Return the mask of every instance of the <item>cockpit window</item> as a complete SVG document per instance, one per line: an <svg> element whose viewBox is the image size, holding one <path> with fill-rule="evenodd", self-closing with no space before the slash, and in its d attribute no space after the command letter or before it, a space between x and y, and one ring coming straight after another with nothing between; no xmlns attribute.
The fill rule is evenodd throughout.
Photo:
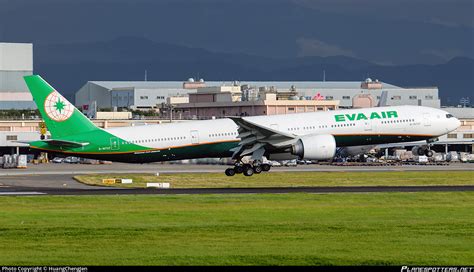
<svg viewBox="0 0 474 272"><path fill-rule="evenodd" d="M446 114L446 118L452 118L455 117L451 114Z"/></svg>

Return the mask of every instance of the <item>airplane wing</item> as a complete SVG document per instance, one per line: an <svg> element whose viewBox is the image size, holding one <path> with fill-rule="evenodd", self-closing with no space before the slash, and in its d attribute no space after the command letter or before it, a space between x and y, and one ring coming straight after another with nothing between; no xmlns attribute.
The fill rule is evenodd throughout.
<svg viewBox="0 0 474 272"><path fill-rule="evenodd" d="M232 149L234 159L240 157L253 154L252 155L254 159L261 159L267 147L280 148L291 145L297 140L295 135L275 130L271 128L259 125L242 117L227 117L234 121L239 127L239 137L241 140L238 147Z"/></svg>

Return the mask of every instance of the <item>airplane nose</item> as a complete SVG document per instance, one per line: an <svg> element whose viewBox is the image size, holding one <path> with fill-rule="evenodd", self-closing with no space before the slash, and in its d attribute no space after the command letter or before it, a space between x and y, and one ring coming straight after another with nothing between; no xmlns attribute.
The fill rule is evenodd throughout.
<svg viewBox="0 0 474 272"><path fill-rule="evenodd" d="M460 120L456 118L452 118L451 122L450 120L450 126L449 124L450 130L450 131L454 131L455 130L461 126L461 124Z"/></svg>
<svg viewBox="0 0 474 272"><path fill-rule="evenodd" d="M455 118L453 119L455 119L454 124L455 122L455 129L459 128L461 125L461 121L459 119Z"/></svg>

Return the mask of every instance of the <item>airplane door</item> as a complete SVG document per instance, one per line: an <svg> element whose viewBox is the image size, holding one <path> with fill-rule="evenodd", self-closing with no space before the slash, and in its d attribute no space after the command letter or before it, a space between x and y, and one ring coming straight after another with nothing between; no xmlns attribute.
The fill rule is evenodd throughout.
<svg viewBox="0 0 474 272"><path fill-rule="evenodd" d="M429 113L423 113L423 122L424 126L431 126L430 115Z"/></svg>
<svg viewBox="0 0 474 272"><path fill-rule="evenodd" d="M198 144L199 142L199 132L196 130L192 130L191 132L190 130L191 142L193 144Z"/></svg>
<svg viewBox="0 0 474 272"><path fill-rule="evenodd" d="M370 120L365 120L364 123L364 130L367 131L371 131L372 129L372 121Z"/></svg>
<svg viewBox="0 0 474 272"><path fill-rule="evenodd" d="M114 137L115 138L110 138L110 144L111 150L119 150L120 146L120 142L118 138Z"/></svg>

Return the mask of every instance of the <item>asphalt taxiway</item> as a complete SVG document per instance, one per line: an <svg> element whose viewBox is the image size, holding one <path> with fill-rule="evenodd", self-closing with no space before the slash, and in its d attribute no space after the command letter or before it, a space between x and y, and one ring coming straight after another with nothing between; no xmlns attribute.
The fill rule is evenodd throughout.
<svg viewBox="0 0 474 272"><path fill-rule="evenodd" d="M366 193L389 192L445 192L468 191L474 191L474 185L468 185L464 186L350 186L328 187L285 187L281 188L277 187L273 188L208 188L186 189L162 189L142 188L134 189L108 188L79 189L47 188L11 187L0 188L0 196L45 195L139 195L147 195L156 194L160 195L173 194L250 194L270 193L272 194L291 193Z"/></svg>
<svg viewBox="0 0 474 272"><path fill-rule="evenodd" d="M460 191L474 191L474 185L458 186L397 186L327 187L297 187L275 188L233 188L211 189L125 189L85 185L74 180L73 176L81 174L124 173L222 173L227 166L219 165L191 165L169 164L146 164L140 165L115 163L108 165L84 165L56 164L32 165L27 169L0 169L0 196L23 195L95 195L102 194L107 195L130 194L221 194L244 193L292 193L296 192L317 193L344 193L351 192L358 193L381 192ZM289 171L322 172L398 171L437 171L441 170L458 171L474 171L474 164L459 164L440 166L413 165L401 166L342 166L320 165L301 165L297 167L287 167L271 168L273 172Z"/></svg>

